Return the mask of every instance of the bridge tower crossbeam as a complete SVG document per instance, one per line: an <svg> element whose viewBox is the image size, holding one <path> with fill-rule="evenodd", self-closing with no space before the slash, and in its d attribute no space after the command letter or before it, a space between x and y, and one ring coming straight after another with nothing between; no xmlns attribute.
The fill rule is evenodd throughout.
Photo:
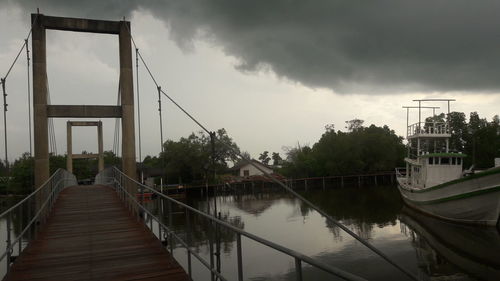
<svg viewBox="0 0 500 281"><path fill-rule="evenodd" d="M122 118L122 166L123 172L132 178L136 178L135 134L134 123L134 107L133 84L132 55L130 27L130 21L112 21L48 16L41 14L31 14L32 26L33 80L34 135L35 181L35 188L41 186L49 177L49 155L48 118ZM46 29L68 31L98 33L118 35L119 43L120 73L120 93L121 105L116 106L98 105L49 105L47 95L48 91L47 82L46 49Z"/></svg>
<svg viewBox="0 0 500 281"><path fill-rule="evenodd" d="M67 124L67 170L71 173L73 173L73 159L98 158L98 171L100 172L104 170L103 147L103 136L102 121L68 121ZM75 126L97 126L98 148L98 154L72 154L72 127Z"/></svg>

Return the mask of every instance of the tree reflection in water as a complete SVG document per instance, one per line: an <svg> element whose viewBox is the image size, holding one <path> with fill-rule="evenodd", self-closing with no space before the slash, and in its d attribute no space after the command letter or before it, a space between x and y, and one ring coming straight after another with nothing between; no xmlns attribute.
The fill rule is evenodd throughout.
<svg viewBox="0 0 500 281"><path fill-rule="evenodd" d="M395 186L373 186L304 191L302 195L348 227L363 238L367 239L389 256L419 275L420 280L477 280L500 280L500 257L500 240L497 232L485 231L463 226L452 226L420 216L401 212L403 204ZM256 192L248 191L207 197L188 196L185 203L199 210L214 214L214 200L216 200L221 219L235 226L308 255L318 260L357 274L370 280L407 280L403 275L304 204L282 191ZM243 245L244 277L249 280L295 280L293 260L283 255L244 238ZM212 224L198 215L188 212L191 229L191 248L207 259L209 255L209 241L215 230ZM221 227L218 233L220 243L222 270L230 280L236 279L236 233ZM172 230L187 242L186 211L174 204L172 208ZM306 265L303 269L304 279L316 281L336 280L330 275ZM175 242L176 259L185 266L185 251ZM195 280L203 280L207 270L199 266L193 268ZM160 214L159 200L155 199L147 203L149 209L155 214ZM168 206L164 201L162 221L169 226ZM0 206L4 210L16 202L15 198ZM15 232L19 230L20 218L14 217ZM5 233L0 233L0 248L5 240Z"/></svg>

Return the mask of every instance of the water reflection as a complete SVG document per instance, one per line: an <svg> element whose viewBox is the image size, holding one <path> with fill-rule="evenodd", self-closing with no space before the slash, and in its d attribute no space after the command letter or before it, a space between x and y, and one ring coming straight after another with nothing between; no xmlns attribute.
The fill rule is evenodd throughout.
<svg viewBox="0 0 500 281"><path fill-rule="evenodd" d="M428 276L434 279L438 278L452 280L500 280L500 236L497 229L493 227L481 227L458 224L444 221L418 213L411 209L405 207L401 215L402 227L402 232L410 238L418 260L419 268Z"/></svg>
<svg viewBox="0 0 500 281"><path fill-rule="evenodd" d="M402 212L403 204L396 188L391 186L378 186L358 188L340 188L328 190L310 190L303 195L359 235L368 240L401 265L418 275L420 280L500 280L500 240L498 232L493 228L486 229L446 223L418 214L406 211ZM405 276L344 232L298 200L283 192L258 192L252 193L224 194L213 197L189 196L185 202L196 209L215 214L215 204L221 219L235 226L334 266L361 276L369 280L408 280ZM295 280L294 261L289 257L243 237L242 242L245 280ZM171 222L169 216L163 216L163 223L170 226L186 241L190 232L191 247L208 260L209 254L209 239L214 233L214 227L206 220L172 204ZM221 227L218 232L221 257L221 269L228 280L236 280L236 234ZM303 270L304 280L316 281L337 280L332 276L305 264ZM158 199L148 202L149 209L156 214L168 214L169 206L164 202L163 207ZM193 262L194 280L206 280L208 271L198 263ZM186 252L176 243L175 258L187 269ZM0 250L5 240L5 221L0 221ZM13 204L13 202L3 204L2 208ZM20 220L15 218L15 224L19 225ZM159 228L153 224L156 232Z"/></svg>
<svg viewBox="0 0 500 281"><path fill-rule="evenodd" d="M280 192L257 193L230 195L221 195L214 198L188 198L188 204L200 210L209 210L212 214L216 199L218 208L226 221L237 220L245 230L292 249L314 257L335 266L355 273L372 280L386 280L387 274L397 276L399 280L405 280L404 276L336 226L329 223L317 213L288 194ZM374 188L358 188L327 190L311 190L304 195L361 236L371 240L380 246L387 248L388 252L398 256L402 251L410 254L411 248L406 239L400 232L397 217L401 204L399 193L391 187L378 187ZM250 280L295 280L293 259L249 240L243 242L244 250L245 276ZM223 270L232 280L236 278L235 266L231 261L236 260L234 236L229 233L223 246L224 257L222 258ZM303 270L307 280L332 280L333 276L306 265ZM204 239L208 237L206 224L201 223L197 230L197 238ZM202 254L207 252L206 240L199 242L199 249ZM414 256L407 255L409 259L408 264L416 270ZM379 205L372 203L375 199ZM385 210L379 210L382 205ZM178 230L182 231L182 224ZM404 246L397 246L403 242ZM393 235L400 236L394 239Z"/></svg>

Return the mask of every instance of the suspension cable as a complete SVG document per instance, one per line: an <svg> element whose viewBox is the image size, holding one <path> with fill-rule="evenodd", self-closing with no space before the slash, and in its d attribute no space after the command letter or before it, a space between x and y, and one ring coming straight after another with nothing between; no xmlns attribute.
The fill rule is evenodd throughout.
<svg viewBox="0 0 500 281"><path fill-rule="evenodd" d="M117 145L118 139L118 134L119 118L115 118L114 136L113 143L113 152L117 158L118 154L118 147L117 149L118 143ZM120 105L121 86L121 78L119 78L119 80L117 92L117 97L116 104L117 106Z"/></svg>
<svg viewBox="0 0 500 281"><path fill-rule="evenodd" d="M53 154L56 155L57 155L57 146L55 132L54 127L53 118L48 118L48 122L49 132L50 136L49 141L51 144L51 149ZM49 85L48 76L46 74L46 80L47 98L47 102L50 106L51 102L50 88Z"/></svg>
<svg viewBox="0 0 500 281"><path fill-rule="evenodd" d="M29 138L29 148L30 158L32 155L32 130L31 109L31 93L30 72L30 54L28 42L28 38L25 41L26 48L27 62L27 85L28 113L28 120L29 128L28 126Z"/></svg>
<svg viewBox="0 0 500 281"><path fill-rule="evenodd" d="M267 177L293 195L312 209L316 211L328 220L343 230L392 265L398 269L407 276L413 280L418 281L417 277L399 265L382 252L338 221L321 209L286 185L282 182L273 177L266 171L259 167L246 157L229 145L223 142L219 139L216 139L234 154L238 156L243 160L261 172ZM174 105L184 113L203 130L210 135L210 131L198 121L164 91L160 88L161 93L167 97ZM143 59L139 52L139 56L145 67L148 71L154 83L158 86L156 80ZM134 46L136 46L134 40L132 39ZM130 30L128 30L131 38Z"/></svg>
<svg viewBox="0 0 500 281"><path fill-rule="evenodd" d="M113 150L115 154L116 157L118 157L119 153L119 147L120 123L121 118L115 118L115 124L114 137ZM120 79L118 88L117 101L117 105L120 105L121 101L121 79Z"/></svg>
<svg viewBox="0 0 500 281"><path fill-rule="evenodd" d="M4 107L3 107L4 127L4 136L5 156L5 162L7 173L7 175L9 175L9 171L8 152L8 142L7 121L7 113L8 109L7 108L8 106L6 96L7 98L6 89L6 84L5 86L6 81L5 78L0 78L0 82L2 87L3 97L3 103Z"/></svg>
<svg viewBox="0 0 500 281"><path fill-rule="evenodd" d="M0 79L0 83L2 87L3 98L3 102L4 108L3 107L4 125L4 138L5 154L5 158L7 173L9 173L8 150L8 144L7 121L7 113L8 109L6 87L6 81L14 66L18 60L19 57L25 47L27 48L28 43L28 39L30 38L34 24L38 21L38 14L34 20L27 35L24 40L22 45L15 58L9 67L5 75ZM28 71L29 73L29 68ZM31 144L30 147L31 149Z"/></svg>
<svg viewBox="0 0 500 281"><path fill-rule="evenodd" d="M26 37L23 43L14 60L10 66L7 72L4 76L3 79L6 80L10 73L12 69L16 63L21 53L26 46L27 48L28 40L32 33L33 26L37 23L38 19L38 13L34 20Z"/></svg>
<svg viewBox="0 0 500 281"><path fill-rule="evenodd" d="M158 106L159 116L160 136L161 155L162 161L161 160L162 168L161 166L162 172L162 177L164 181L165 179L165 184L168 185L168 182L166 177L165 168L166 168L165 161L166 155L164 155L164 150L163 131L162 108L161 97L161 86L157 86L158 94Z"/></svg>
<svg viewBox="0 0 500 281"><path fill-rule="evenodd" d="M139 68L138 53L139 49L137 47L136 50L136 83L137 91L136 89L137 100L138 120L138 145L139 159L141 175L141 184L143 180L143 166L141 148L142 147L141 142L141 123L140 102L140 94L139 89L140 91L139 82Z"/></svg>

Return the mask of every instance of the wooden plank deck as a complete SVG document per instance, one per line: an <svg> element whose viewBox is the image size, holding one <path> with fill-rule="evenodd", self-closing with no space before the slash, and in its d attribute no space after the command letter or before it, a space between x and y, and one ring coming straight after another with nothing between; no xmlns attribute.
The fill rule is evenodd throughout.
<svg viewBox="0 0 500 281"><path fill-rule="evenodd" d="M183 269L161 245L160 241L140 222L131 216L113 190L109 187L93 185L68 187L60 194L50 219L38 236L29 246L16 261L5 280L157 280L179 281L190 280Z"/></svg>

